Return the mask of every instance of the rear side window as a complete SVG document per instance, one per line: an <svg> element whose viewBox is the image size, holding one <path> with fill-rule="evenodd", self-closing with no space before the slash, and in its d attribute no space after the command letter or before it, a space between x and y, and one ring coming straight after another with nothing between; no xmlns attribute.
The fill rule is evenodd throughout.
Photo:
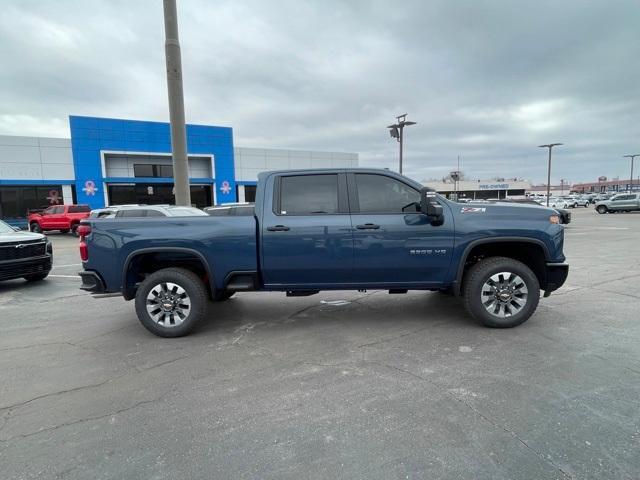
<svg viewBox="0 0 640 480"><path fill-rule="evenodd" d="M121 210L117 215L118 217L131 218L136 218L145 217L147 212L146 211L146 210L139 209L137 210Z"/></svg>
<svg viewBox="0 0 640 480"><path fill-rule="evenodd" d="M159 211L150 209L146 211L146 217L161 217L165 216L164 214Z"/></svg>
<svg viewBox="0 0 640 480"><path fill-rule="evenodd" d="M615 201L621 201L630 200L635 198L635 195L619 195L612 200Z"/></svg>
<svg viewBox="0 0 640 480"><path fill-rule="evenodd" d="M368 174L355 174L360 213L409 213L418 211L417 205L420 201L420 193L415 189L396 179L382 175Z"/></svg>
<svg viewBox="0 0 640 480"><path fill-rule="evenodd" d="M68 213L83 213L90 212L90 208L88 206L84 205L73 205L68 207Z"/></svg>
<svg viewBox="0 0 640 480"><path fill-rule="evenodd" d="M280 189L280 205L278 213L285 215L330 214L338 212L338 176L334 174L287 176L281 178Z"/></svg>

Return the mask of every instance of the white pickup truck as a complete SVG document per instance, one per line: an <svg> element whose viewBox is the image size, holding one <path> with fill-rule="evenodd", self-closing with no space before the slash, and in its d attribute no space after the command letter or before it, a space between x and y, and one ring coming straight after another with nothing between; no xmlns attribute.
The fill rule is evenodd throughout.
<svg viewBox="0 0 640 480"><path fill-rule="evenodd" d="M614 196L607 200L596 202L595 209L598 213L603 214L611 212L624 212L640 210L640 193L622 193Z"/></svg>

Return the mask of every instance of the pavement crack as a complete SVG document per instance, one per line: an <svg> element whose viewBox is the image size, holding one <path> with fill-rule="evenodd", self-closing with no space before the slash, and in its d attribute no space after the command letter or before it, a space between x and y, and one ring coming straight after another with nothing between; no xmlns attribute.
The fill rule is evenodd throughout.
<svg viewBox="0 0 640 480"><path fill-rule="evenodd" d="M0 440L0 443L7 443L13 440L19 440L43 433L54 431L61 428L86 422L99 420L105 418L118 415L141 406L160 401L169 392L167 392L153 399L138 402L128 407L104 414L80 419L68 422L65 422L61 424L26 434L10 437L5 440Z"/></svg>
<svg viewBox="0 0 640 480"><path fill-rule="evenodd" d="M122 374L108 379L98 383L80 386L69 389L49 393L37 396L28 400L11 405L0 408L0 412L6 411L10 412L17 408L19 408L39 400L55 396L62 395L79 391L87 389L99 387L116 380L128 374L130 372L126 372Z"/></svg>

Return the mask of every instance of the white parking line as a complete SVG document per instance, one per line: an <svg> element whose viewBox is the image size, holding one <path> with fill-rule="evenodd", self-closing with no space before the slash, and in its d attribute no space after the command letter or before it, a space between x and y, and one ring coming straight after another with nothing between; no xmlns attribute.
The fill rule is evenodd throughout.
<svg viewBox="0 0 640 480"><path fill-rule="evenodd" d="M70 278L79 279L81 278L77 275L61 275L51 274L47 276L49 277L62 278Z"/></svg>
<svg viewBox="0 0 640 480"><path fill-rule="evenodd" d="M80 266L83 264L67 264L65 265L54 265L53 268L71 267L74 266Z"/></svg>

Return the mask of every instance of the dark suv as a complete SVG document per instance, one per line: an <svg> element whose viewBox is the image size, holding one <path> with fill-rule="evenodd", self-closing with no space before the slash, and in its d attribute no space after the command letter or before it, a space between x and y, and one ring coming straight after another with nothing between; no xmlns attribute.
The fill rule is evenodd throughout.
<svg viewBox="0 0 640 480"><path fill-rule="evenodd" d="M1 221L0 222L0 281L21 278L31 281L38 281L46 278L52 267L52 245L43 234L18 230Z"/></svg>

